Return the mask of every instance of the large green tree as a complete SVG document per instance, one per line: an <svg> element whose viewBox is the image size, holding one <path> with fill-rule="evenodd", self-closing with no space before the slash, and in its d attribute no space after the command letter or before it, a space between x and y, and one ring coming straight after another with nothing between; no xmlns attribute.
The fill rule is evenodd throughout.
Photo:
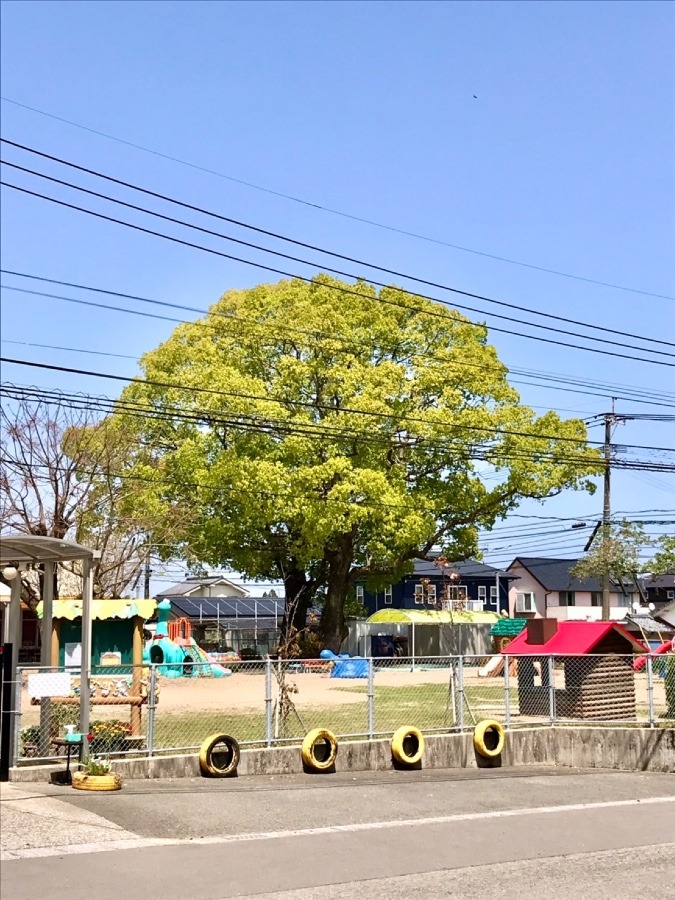
<svg viewBox="0 0 675 900"><path fill-rule="evenodd" d="M440 305L389 286L378 292L367 283L345 284L321 275L309 284L296 279L225 294L201 320L178 326L168 340L141 360L144 377L123 391L118 413L148 451L138 502L191 505L192 520L174 533L174 547L165 550L214 565L228 564L252 577L283 577L294 624L301 627L313 596L320 587L324 594L321 629L325 644L337 649L344 631L344 603L355 579L392 582L439 544L448 558L459 559L477 553L479 528L489 528L524 498L546 498L566 488L593 490L588 476L599 471L599 455L587 447L585 425L577 419L562 421L553 411L539 417L521 403L494 348L487 341L487 329ZM139 410L153 409L153 417L139 418Z"/></svg>

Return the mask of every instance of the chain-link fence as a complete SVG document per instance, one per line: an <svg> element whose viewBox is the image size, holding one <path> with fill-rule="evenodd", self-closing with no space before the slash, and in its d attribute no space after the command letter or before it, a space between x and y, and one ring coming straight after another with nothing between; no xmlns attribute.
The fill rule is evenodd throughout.
<svg viewBox="0 0 675 900"><path fill-rule="evenodd" d="M496 719L511 728L535 724L610 724L675 725L675 654L645 658L614 654L591 656L460 656L366 659L230 661L225 668L206 663L98 668L92 675L90 695L90 751L95 754L147 756L195 751L211 733L230 733L244 746L269 746L298 741L313 727L326 727L340 737L364 738L388 735L402 725L412 725L430 734L471 729L480 719ZM67 753L67 731L79 731L80 679L77 670L21 667L16 681L7 686L13 695L11 724L14 758L22 763L52 760Z"/></svg>

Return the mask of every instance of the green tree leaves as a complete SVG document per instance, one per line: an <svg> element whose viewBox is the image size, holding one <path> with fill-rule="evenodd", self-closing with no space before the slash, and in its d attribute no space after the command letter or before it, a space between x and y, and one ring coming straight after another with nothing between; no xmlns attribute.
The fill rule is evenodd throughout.
<svg viewBox="0 0 675 900"><path fill-rule="evenodd" d="M484 328L441 306L390 286L378 292L364 281L350 286L321 275L310 284L293 280L225 294L203 319L177 328L170 339L142 359L145 378L123 391L118 415L148 451L153 476L143 494L167 508L188 503L193 514L175 530L166 554L177 552L214 565L228 564L254 577L283 577L300 621L313 591L326 586L322 625L325 642L336 648L343 628L345 599L355 578L395 579L436 544L455 560L478 553L478 529L488 528L526 497L546 498L566 488L593 489L588 477L601 471L598 453L588 448L584 423L548 413L540 418L520 404ZM130 405L155 412L153 419L130 415Z"/></svg>

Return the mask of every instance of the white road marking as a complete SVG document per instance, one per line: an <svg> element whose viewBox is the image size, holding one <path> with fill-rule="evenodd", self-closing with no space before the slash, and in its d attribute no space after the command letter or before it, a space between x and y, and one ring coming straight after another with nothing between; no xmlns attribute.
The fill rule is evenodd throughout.
<svg viewBox="0 0 675 900"><path fill-rule="evenodd" d="M528 808L488 811L421 818L322 826L302 829L217 835L193 839L143 838L81 844L10 850L0 852L0 861L52 856L165 846L211 845L270 840L398 828L441 825L464 822L572 812L671 803L675 803L675 795L668 796Z"/></svg>

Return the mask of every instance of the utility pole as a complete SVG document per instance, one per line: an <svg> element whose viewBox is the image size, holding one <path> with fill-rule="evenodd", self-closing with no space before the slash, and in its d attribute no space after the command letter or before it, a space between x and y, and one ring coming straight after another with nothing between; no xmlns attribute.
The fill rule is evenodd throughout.
<svg viewBox="0 0 675 900"><path fill-rule="evenodd" d="M605 468L604 477L603 509L602 530L603 552L606 567L609 557L609 549L611 514L611 429L615 420L613 400L612 405L612 413L604 413L605 426L604 447ZM609 569L605 568L602 579L602 619L607 622L610 618L610 576Z"/></svg>
<svg viewBox="0 0 675 900"><path fill-rule="evenodd" d="M150 599L150 584L151 576L152 572L151 567L150 549L148 548L147 554L144 566L144 593L143 595L145 599Z"/></svg>

